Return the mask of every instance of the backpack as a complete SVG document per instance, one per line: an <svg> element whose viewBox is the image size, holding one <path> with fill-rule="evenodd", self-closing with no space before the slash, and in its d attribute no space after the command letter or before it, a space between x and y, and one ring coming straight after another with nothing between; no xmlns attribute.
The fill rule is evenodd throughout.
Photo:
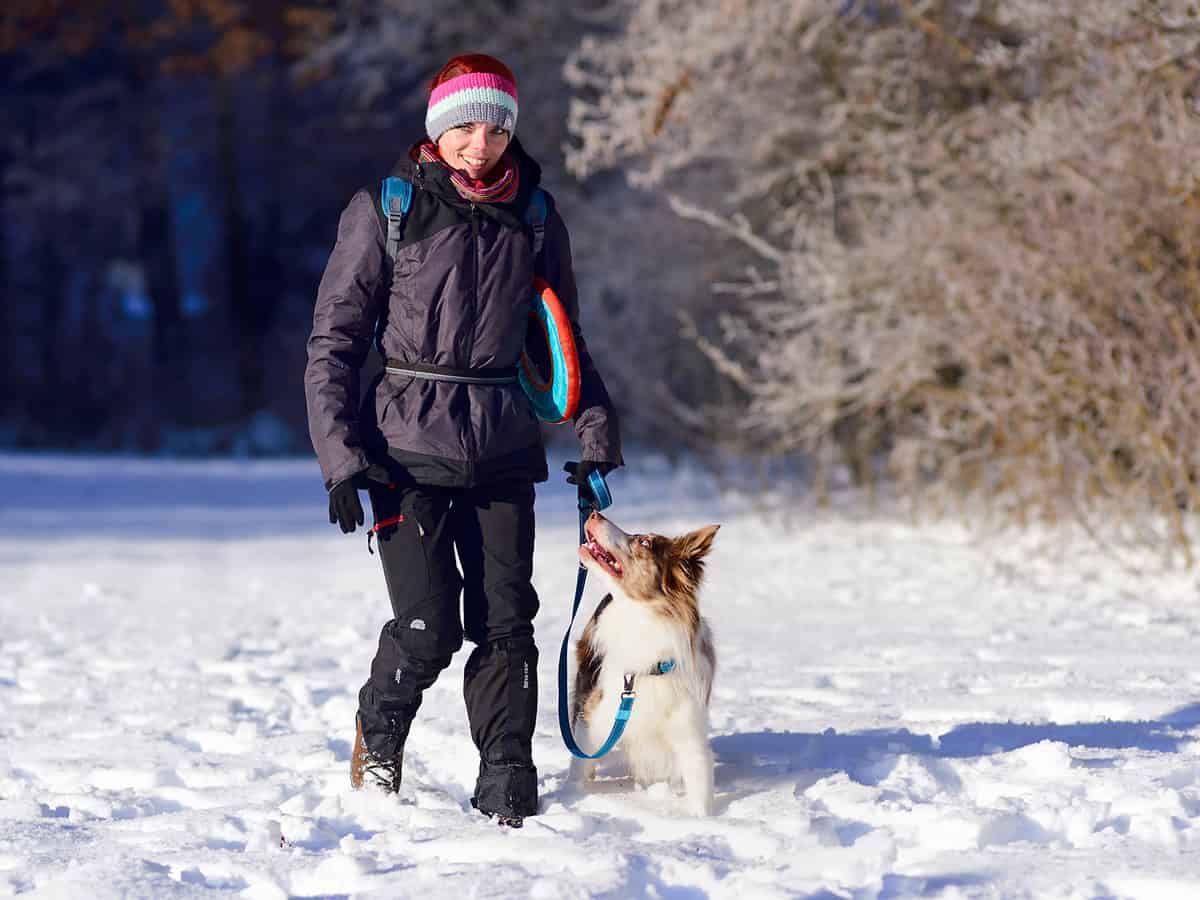
<svg viewBox="0 0 1200 900"><path fill-rule="evenodd" d="M381 206L388 223L386 244L388 259L394 260L398 252L413 194L412 182L398 176L389 176L382 181ZM540 254L544 241L545 222L547 215L546 193L539 187L534 189L526 212L525 221L533 229L535 258Z"/></svg>

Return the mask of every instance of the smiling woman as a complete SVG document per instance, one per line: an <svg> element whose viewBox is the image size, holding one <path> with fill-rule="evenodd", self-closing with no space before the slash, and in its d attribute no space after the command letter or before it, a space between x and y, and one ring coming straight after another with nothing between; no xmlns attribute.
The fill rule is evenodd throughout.
<svg viewBox="0 0 1200 900"><path fill-rule="evenodd" d="M611 402L580 332L569 236L553 196L540 185L541 169L514 136L518 108L515 76L502 62L481 53L452 58L431 81L424 139L414 144L383 183L359 191L344 212L318 294L305 376L310 431L329 493L329 520L349 533L366 520L357 491L367 489L393 616L383 627L369 678L360 691L350 776L355 789L376 782L389 791L399 791L405 743L422 699L465 639L477 644L465 667L464 696L480 763L473 805L509 826L538 811L537 774L531 751L537 701L537 653L532 622L540 604L532 582L534 484L549 477L537 406L522 388L522 363L537 285L562 305L554 333L561 347L574 346L575 377L557 418L574 420L581 447L578 480L621 465L620 441ZM373 343L386 360L384 374L360 397L358 373Z"/></svg>

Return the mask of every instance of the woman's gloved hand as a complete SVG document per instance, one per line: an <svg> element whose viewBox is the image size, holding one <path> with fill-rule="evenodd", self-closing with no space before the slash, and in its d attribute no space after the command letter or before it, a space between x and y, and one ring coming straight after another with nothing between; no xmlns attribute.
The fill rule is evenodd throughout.
<svg viewBox="0 0 1200 900"><path fill-rule="evenodd" d="M603 477L616 468L619 464L608 461L584 460L580 462L569 461L564 466L564 470L568 473L566 482L577 486L581 498L592 500L592 496L588 481L591 471L598 471Z"/></svg>
<svg viewBox="0 0 1200 900"><path fill-rule="evenodd" d="M364 525L364 512L358 496L358 491L367 489L372 482L387 486L391 480L385 467L378 465L373 465L335 484L329 491L329 522L340 526L343 533L352 533L358 525Z"/></svg>

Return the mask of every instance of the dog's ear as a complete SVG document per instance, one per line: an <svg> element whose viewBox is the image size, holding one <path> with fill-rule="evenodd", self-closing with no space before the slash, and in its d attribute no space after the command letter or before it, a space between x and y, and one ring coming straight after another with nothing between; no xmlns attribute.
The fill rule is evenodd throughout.
<svg viewBox="0 0 1200 900"><path fill-rule="evenodd" d="M710 525L676 538L671 545L671 563L665 568L663 581L664 587L668 593L693 593L699 585L704 571L703 560L710 550L719 525Z"/></svg>
<svg viewBox="0 0 1200 900"><path fill-rule="evenodd" d="M707 556L720 525L714 524L701 528L677 538L675 542L676 551L680 556L696 563Z"/></svg>

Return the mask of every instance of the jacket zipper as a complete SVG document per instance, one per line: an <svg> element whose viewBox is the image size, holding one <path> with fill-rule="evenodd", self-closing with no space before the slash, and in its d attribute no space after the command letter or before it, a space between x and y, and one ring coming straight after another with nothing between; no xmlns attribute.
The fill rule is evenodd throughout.
<svg viewBox="0 0 1200 900"><path fill-rule="evenodd" d="M479 306L480 260L479 244L480 230L477 205L471 202L470 207L471 233L472 231L473 279L472 310L473 316L477 315ZM468 427L466 431L466 437L471 445L468 462L469 480L474 483L474 458L477 451L472 428ZM471 326L474 333L475 324L473 320ZM467 390L468 398L471 393L469 386Z"/></svg>

